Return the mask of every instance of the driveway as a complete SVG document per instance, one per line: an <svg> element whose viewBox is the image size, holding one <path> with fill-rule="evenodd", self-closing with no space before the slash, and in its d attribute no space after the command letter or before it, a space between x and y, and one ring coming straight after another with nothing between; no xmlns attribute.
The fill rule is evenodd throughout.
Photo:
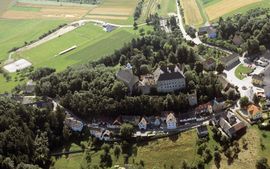
<svg viewBox="0 0 270 169"><path fill-rule="evenodd" d="M244 58L242 57L239 58L240 61L241 62L232 69L227 71L226 69L224 72L227 76L227 80L234 85L239 87L239 90L241 97L246 96L248 96L248 92L250 87L252 87L254 92L261 91L263 91L263 89L255 86L253 86L252 81L252 76L248 76L242 80L238 79L235 75L235 71L237 67L241 64L247 64L245 63L244 62ZM262 67L253 65L256 67L253 73L253 74L257 74L263 71L265 69ZM241 87L245 86L248 89L246 90L245 90Z"/></svg>

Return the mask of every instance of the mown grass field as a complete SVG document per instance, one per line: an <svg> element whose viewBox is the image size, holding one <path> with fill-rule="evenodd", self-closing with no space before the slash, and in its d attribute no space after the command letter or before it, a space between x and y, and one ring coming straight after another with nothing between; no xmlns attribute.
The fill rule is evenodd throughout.
<svg viewBox="0 0 270 169"><path fill-rule="evenodd" d="M191 130L183 133L179 137L169 139L169 138L160 139L155 141L149 142L149 144L142 146L138 146L137 156L133 156L129 158L129 163L132 165L133 161L138 163L143 159L146 169L158 168L162 168L165 164L168 168L171 166L180 167L183 160L185 160L191 163L196 161L196 144L197 136L195 130ZM71 169L78 168L86 163L83 158L83 153L80 154L71 155L67 158L63 156L56 160L54 167L58 169ZM117 160L113 154L113 149L110 153L113 160L113 165L123 165L124 160L122 154ZM99 165L99 158L102 151L92 152L92 164Z"/></svg>
<svg viewBox="0 0 270 169"><path fill-rule="evenodd" d="M24 58L32 62L35 67L40 67L44 66L56 68L58 71L62 71L68 66L85 63L96 60L104 56L112 53L116 49L121 48L124 43L131 41L131 39L139 36L138 31L135 31L131 28L120 28L110 33L103 31L101 27L90 24L86 24L86 25L71 32L62 36L52 40L34 48L15 55L18 58ZM75 45L78 47L76 49L67 53L62 55L57 55L62 51L71 47Z"/></svg>
<svg viewBox="0 0 270 169"><path fill-rule="evenodd" d="M66 21L60 20L10 20L0 19L0 61L6 60L8 57L8 51L14 47L17 47L21 46L26 42L37 39L38 37L52 29L53 29L57 27L61 24L66 23Z"/></svg>
<svg viewBox="0 0 270 169"><path fill-rule="evenodd" d="M182 1L182 6L184 10L184 15L186 24L195 26L198 25L202 24L203 22L203 18L200 11L199 7L196 1L197 0L182 0L181 3Z"/></svg>

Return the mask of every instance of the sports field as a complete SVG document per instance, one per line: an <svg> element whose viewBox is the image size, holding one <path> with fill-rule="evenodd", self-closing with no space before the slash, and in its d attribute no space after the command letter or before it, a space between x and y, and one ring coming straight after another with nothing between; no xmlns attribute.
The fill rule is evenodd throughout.
<svg viewBox="0 0 270 169"><path fill-rule="evenodd" d="M186 24L195 26L198 25L202 24L203 22L204 21L202 16L200 12L199 6L197 4L196 0L182 0L181 3L182 1L182 6L184 9L184 15Z"/></svg>
<svg viewBox="0 0 270 169"><path fill-rule="evenodd" d="M99 58L112 53L116 49L121 47L125 42L129 42L133 38L139 36L137 31L135 31L131 28L120 28L110 33L103 31L101 27L90 24L86 24L86 25L55 39L34 48L14 55L17 58L24 58L32 62L35 67L47 66L55 68L59 71L64 70L68 66L72 66L70 65L85 63L91 60L95 60ZM62 55L57 55L62 51L67 49L76 44L77 48L69 52Z"/></svg>
<svg viewBox="0 0 270 169"><path fill-rule="evenodd" d="M55 28L64 23L66 23L66 21L62 20L12 20L0 19L0 61L6 60L8 57L8 51L14 47L18 47L23 45L25 43L23 42L28 42L36 39L43 34Z"/></svg>
<svg viewBox="0 0 270 169"><path fill-rule="evenodd" d="M245 6L256 3L257 2L261 2L261 0L223 0L206 7L205 9L208 16L210 20L213 20L219 18L221 16L226 15L226 14L238 9Z"/></svg>

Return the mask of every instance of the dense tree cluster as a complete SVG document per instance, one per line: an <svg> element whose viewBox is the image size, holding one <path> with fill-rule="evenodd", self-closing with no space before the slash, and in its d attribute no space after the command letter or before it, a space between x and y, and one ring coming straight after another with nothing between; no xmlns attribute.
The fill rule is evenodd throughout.
<svg viewBox="0 0 270 169"><path fill-rule="evenodd" d="M134 20L136 20L140 18L142 11L144 0L141 0L138 4L135 9L134 16Z"/></svg>
<svg viewBox="0 0 270 169"><path fill-rule="evenodd" d="M238 14L231 17L227 17L226 19L220 18L218 22L219 23L218 30L218 39L203 39L209 42L207 43L212 43L222 47L224 47L237 52L241 52L248 51L249 54L254 54L259 52L265 50L265 48L269 48L270 38L270 23L269 19L270 17L269 13L269 9L258 8L254 9L250 9L247 13L243 14ZM235 35L238 35L242 39L243 43L240 47L234 45L232 41Z"/></svg>
<svg viewBox="0 0 270 169"><path fill-rule="evenodd" d="M177 112L182 112L189 108L187 93L196 88L199 97L198 99L200 103L209 101L209 100L220 96L221 86L216 75L212 72L202 73L202 65L199 63L194 64L197 56L191 47L188 46L175 31L172 35L168 35L161 32L133 40L130 44L126 44L123 48L93 64L91 63L79 66L75 68L69 68L63 72L59 73L54 73L40 80L37 84L36 91L38 95L44 95L52 97L59 97L62 105L82 117L86 117L91 119L98 116L108 116L115 117L121 114L134 115L153 115L165 110L171 110ZM130 93L125 85L116 79L115 75L117 70L114 66L119 65L124 65L127 63L131 63L133 67L133 72L138 76L143 74L150 73L159 65L182 64L185 71L187 89L180 92L178 91L166 95L154 92L149 95L140 95L140 93L133 92L133 96L127 95ZM186 62L190 66L184 66Z"/></svg>
<svg viewBox="0 0 270 169"><path fill-rule="evenodd" d="M62 110L58 109L55 113L47 109L39 109L32 107L27 107L11 101L5 98L0 98L0 168L3 169L26 168L45 168L49 163L49 151L62 145L63 139L62 133L63 127L63 122L65 115Z"/></svg>
<svg viewBox="0 0 270 169"><path fill-rule="evenodd" d="M43 77L47 76L55 72L56 70L53 68L49 68L45 67L43 68L38 68L33 72L31 73L29 77L31 78L29 79L35 80L39 80Z"/></svg>
<svg viewBox="0 0 270 169"><path fill-rule="evenodd" d="M141 73L141 65L147 65L151 68L153 68L162 61L166 63L174 63L172 64L180 63L180 64L184 63L193 65L195 61L197 56L192 48L189 47L183 40L178 30L177 30L170 34L166 34L165 32L159 31L156 32L151 35L147 36L137 39L133 39L131 43L125 45L121 49L116 51L113 55L105 57L97 62L96 64L104 64L107 66L115 66L120 63L122 66L130 62L134 68L135 74L140 75Z"/></svg>

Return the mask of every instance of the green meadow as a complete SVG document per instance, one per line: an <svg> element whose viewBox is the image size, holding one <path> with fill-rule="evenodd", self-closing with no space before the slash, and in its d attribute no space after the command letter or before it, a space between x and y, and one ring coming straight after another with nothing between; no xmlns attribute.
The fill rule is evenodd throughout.
<svg viewBox="0 0 270 169"><path fill-rule="evenodd" d="M38 37L52 29L53 29L57 27L61 24L65 23L65 21L61 20L10 20L0 19L0 61L6 60L8 57L8 51L14 47L17 47L21 46L26 42L37 39Z"/></svg>
<svg viewBox="0 0 270 169"><path fill-rule="evenodd" d="M28 60L33 63L34 67L44 67L44 66L56 68L58 72L59 71L63 71L66 67L73 65L85 63L89 61L93 61L110 54L114 52L114 50L122 47L124 43L131 41L133 37L134 38L139 36L139 32L135 31L131 28L119 28L111 32L106 32L100 27L90 23L62 36L31 49L14 55L17 58L24 58ZM63 55L59 55L60 52L65 50L75 45L77 46L77 48Z"/></svg>

